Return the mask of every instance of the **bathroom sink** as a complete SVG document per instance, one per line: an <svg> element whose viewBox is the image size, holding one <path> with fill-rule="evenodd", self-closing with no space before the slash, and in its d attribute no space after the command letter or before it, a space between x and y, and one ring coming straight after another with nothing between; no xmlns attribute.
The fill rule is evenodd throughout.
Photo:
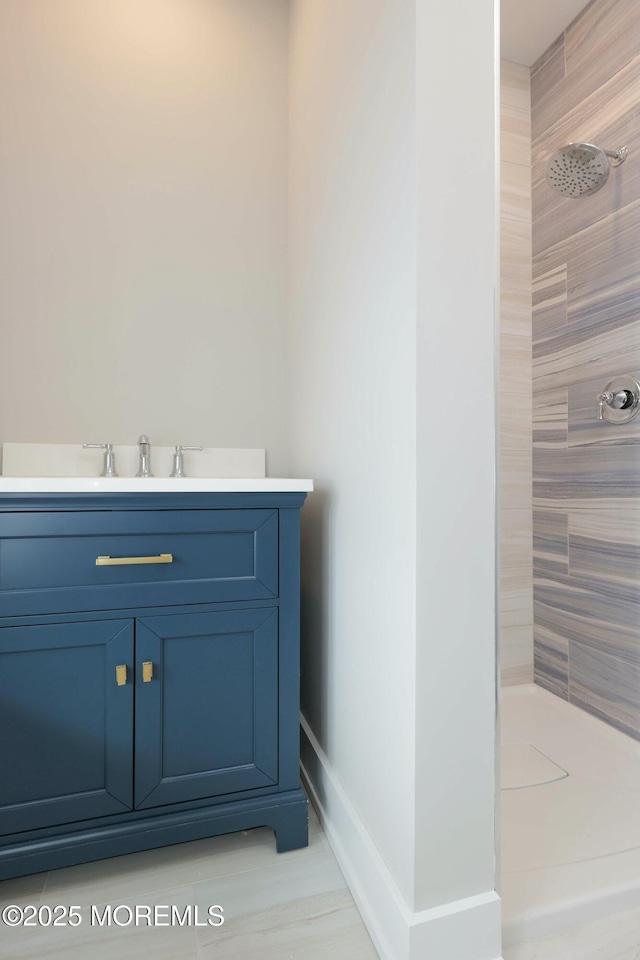
<svg viewBox="0 0 640 960"><path fill-rule="evenodd" d="M99 449L83 449L79 444L51 443L3 443L2 448L2 475L0 479L0 493L238 493L286 491L296 492L313 490L311 480L285 480L265 476L265 450L228 447L206 447L201 450L187 450L184 456L185 477L171 477L174 447L151 445L151 477L136 477L140 453L138 443L113 447L118 477L100 477L104 464L104 451Z"/></svg>
<svg viewBox="0 0 640 960"><path fill-rule="evenodd" d="M100 477L0 477L0 494L33 493L132 493L245 492L310 492L313 488L312 480L283 478L247 477L240 478L206 477L172 479L168 477L139 478L131 477L104 478Z"/></svg>
<svg viewBox="0 0 640 960"><path fill-rule="evenodd" d="M99 449L83 449L80 445L62 444L29 444L5 443L2 447L2 475L0 479L0 494L41 493L125 493L308 492L313 489L312 481L271 478L265 477L265 451L261 449L231 448L207 448L185 454L186 477L171 478L173 447L151 445L151 466L154 476L143 478L135 476L139 462L139 445L113 446L118 477L100 477L103 466L103 451Z"/></svg>
<svg viewBox="0 0 640 960"><path fill-rule="evenodd" d="M34 477L67 479L78 478L92 479L100 477L104 471L104 449L84 449L80 444L6 443L2 445L2 476L18 478ZM187 478L264 478L266 473L266 459L264 449L206 447L197 451L186 451L184 455L184 472ZM126 445L113 445L112 452L118 477L135 479L140 467L140 450L138 442ZM150 466L154 478L168 478L173 470L174 447L150 443Z"/></svg>

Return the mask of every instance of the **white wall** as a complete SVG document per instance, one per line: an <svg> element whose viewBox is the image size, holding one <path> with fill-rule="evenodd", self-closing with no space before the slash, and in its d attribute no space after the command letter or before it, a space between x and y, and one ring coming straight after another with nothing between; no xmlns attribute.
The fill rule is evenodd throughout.
<svg viewBox="0 0 640 960"><path fill-rule="evenodd" d="M414 0L293 0L291 42L290 343L292 370L292 471L314 476L317 487L304 509L303 630L303 763L330 838L381 955L392 960L430 956L442 960L492 960L499 955L499 901L494 891L494 737L495 729L494 516L494 146L493 7L490 0L461 0L440 6ZM469 389L468 401L458 408L450 391Z"/></svg>
<svg viewBox="0 0 640 960"><path fill-rule="evenodd" d="M497 77L495 29L497 6L493 0L454 0L443 5L417 0L418 255L418 608L416 806L417 813L416 902L421 908L493 890L495 764L493 750L495 730L496 676L495 375L498 281L496 170L497 141Z"/></svg>
<svg viewBox="0 0 640 960"><path fill-rule="evenodd" d="M219 446L267 447L271 474L286 471L283 326L286 259L287 75L288 1L276 0L5 0L0 5L0 114L3 120L0 159L0 315L2 343L0 370L0 440L56 442L107 441L130 444L144 430L155 443L188 442Z"/></svg>
<svg viewBox="0 0 640 960"><path fill-rule="evenodd" d="M292 5L290 233L293 402L292 469L314 476L317 490L305 506L306 522L316 525L324 542L322 571L304 582L308 591L304 642L303 711L349 796L406 896L411 897L413 864L413 793L415 618L415 262L414 3L410 0L300 0ZM305 553L310 563L320 562L314 542Z"/></svg>

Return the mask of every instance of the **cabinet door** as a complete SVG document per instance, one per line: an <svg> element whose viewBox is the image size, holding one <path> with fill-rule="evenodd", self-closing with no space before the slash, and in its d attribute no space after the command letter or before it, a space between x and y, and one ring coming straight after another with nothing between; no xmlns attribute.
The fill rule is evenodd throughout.
<svg viewBox="0 0 640 960"><path fill-rule="evenodd" d="M112 620L0 629L0 834L6 834L131 810L132 802L133 695L133 620ZM116 666L127 667L127 683L117 684Z"/></svg>
<svg viewBox="0 0 640 960"><path fill-rule="evenodd" d="M209 797L277 784L278 680L278 611L273 608L144 618L136 621L136 716L135 806L142 808ZM147 677L152 669L151 679L143 680L144 663Z"/></svg>

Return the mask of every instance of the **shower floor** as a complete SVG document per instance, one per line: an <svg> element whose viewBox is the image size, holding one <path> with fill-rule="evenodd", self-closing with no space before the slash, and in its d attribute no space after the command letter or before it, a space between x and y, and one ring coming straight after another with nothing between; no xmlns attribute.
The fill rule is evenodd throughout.
<svg viewBox="0 0 640 960"><path fill-rule="evenodd" d="M540 937L609 913L640 906L640 744L534 684L502 688L502 776L501 807L503 934L505 944Z"/></svg>

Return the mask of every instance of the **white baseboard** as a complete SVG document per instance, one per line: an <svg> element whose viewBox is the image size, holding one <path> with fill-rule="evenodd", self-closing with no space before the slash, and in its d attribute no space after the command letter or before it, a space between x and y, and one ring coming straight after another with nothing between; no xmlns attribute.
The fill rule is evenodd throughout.
<svg viewBox="0 0 640 960"><path fill-rule="evenodd" d="M302 716L302 773L304 785L317 811L326 835L375 946L382 960L500 960L501 901L497 893L492 891L419 912L412 911L403 896L308 724Z"/></svg>

